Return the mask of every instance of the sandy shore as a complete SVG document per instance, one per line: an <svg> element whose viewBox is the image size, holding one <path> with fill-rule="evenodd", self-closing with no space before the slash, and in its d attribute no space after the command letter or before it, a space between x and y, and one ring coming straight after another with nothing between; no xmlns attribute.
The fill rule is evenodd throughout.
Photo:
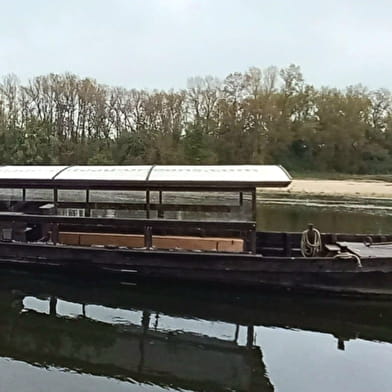
<svg viewBox="0 0 392 392"><path fill-rule="evenodd" d="M367 197L384 198L392 198L392 183L380 181L369 181L347 180L293 180L292 184L287 188L283 189L271 188L260 190L263 193L285 193L303 195L307 194L311 195L336 196L340 195L345 196Z"/></svg>

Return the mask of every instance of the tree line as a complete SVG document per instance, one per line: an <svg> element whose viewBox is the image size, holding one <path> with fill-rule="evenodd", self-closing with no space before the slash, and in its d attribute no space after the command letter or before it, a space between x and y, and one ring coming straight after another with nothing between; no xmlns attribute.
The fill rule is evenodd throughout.
<svg viewBox="0 0 392 392"><path fill-rule="evenodd" d="M243 164L248 163L281 164L294 171L362 173L386 173L392 170L392 100L390 91L386 89L371 91L360 85L339 89L326 87L318 88L306 83L300 68L294 64L284 68L270 67L263 69L253 67L242 73L232 73L222 80L211 76L190 78L186 90L152 91L105 86L90 78L83 79L73 74L52 74L36 77L22 85L14 75L6 75L0 83L0 164Z"/></svg>

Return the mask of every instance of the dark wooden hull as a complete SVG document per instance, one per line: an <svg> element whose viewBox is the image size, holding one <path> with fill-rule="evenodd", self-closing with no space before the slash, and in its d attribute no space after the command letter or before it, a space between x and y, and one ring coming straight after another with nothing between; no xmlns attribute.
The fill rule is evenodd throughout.
<svg viewBox="0 0 392 392"><path fill-rule="evenodd" d="M45 244L11 243L1 242L0 247L0 265L10 265L24 269L49 268L65 271L76 271L90 274L94 273L117 274L122 280L128 277L136 278L196 282L205 284L250 287L258 289L304 291L314 291L346 295L371 295L388 296L392 295L392 258L363 259L360 267L354 259L342 260L325 257L320 258L278 257L247 254L233 254L175 251L93 248Z"/></svg>

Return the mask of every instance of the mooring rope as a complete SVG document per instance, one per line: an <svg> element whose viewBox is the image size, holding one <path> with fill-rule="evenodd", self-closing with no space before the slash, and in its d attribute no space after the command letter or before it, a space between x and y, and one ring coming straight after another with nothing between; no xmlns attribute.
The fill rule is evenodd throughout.
<svg viewBox="0 0 392 392"><path fill-rule="evenodd" d="M304 257L313 257L317 256L320 252L322 248L322 244L321 235L320 231L314 228L313 228L305 230L302 234L301 239L301 252ZM314 237L312 242L308 236L311 231Z"/></svg>
<svg viewBox="0 0 392 392"><path fill-rule="evenodd" d="M340 253L339 253L333 257L336 259L345 259L343 260L355 259L357 263L358 267L362 268L361 260L359 256L355 254L345 251Z"/></svg>

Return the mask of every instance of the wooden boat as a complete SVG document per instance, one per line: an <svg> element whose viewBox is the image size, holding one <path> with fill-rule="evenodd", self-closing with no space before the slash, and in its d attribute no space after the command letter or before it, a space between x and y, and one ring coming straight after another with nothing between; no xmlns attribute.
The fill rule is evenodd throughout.
<svg viewBox="0 0 392 392"><path fill-rule="evenodd" d="M252 287L258 289L277 289L326 292L350 295L392 295L392 236L333 234L320 234L312 226L304 233L270 233L256 231L256 187L286 187L292 182L289 175L281 166L246 165L239 166L0 166L0 186L4 193L0 215L0 263L25 269L41 267L63 270L116 273L123 279L130 275L137 278L182 281ZM196 213L200 217L196 220L191 218Z"/></svg>

